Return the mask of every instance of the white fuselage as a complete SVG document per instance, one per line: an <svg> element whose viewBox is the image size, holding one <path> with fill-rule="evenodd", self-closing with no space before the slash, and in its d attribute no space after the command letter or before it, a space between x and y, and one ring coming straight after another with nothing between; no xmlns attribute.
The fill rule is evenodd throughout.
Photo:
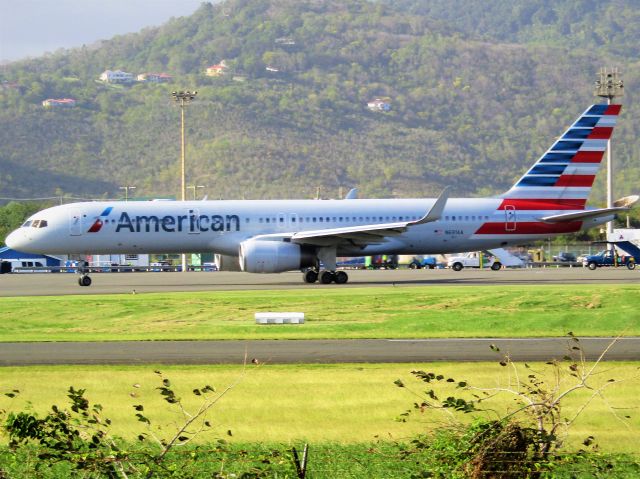
<svg viewBox="0 0 640 479"><path fill-rule="evenodd" d="M166 201L124 202L87 202L58 206L41 211L30 218L30 222L46 220L46 227L23 226L12 233L7 239L8 246L23 251L54 254L147 253L212 252L236 256L241 242L264 235L393 223L420 219L435 204L435 199L354 199L346 200ZM448 199L440 220L413 226L401 233L366 245L344 242L338 246L337 255L352 256L378 254L449 253L484 249L517 244L577 230L586 222L591 226L605 222L607 218L558 226L547 226L539 222L540 212L499 209L503 200L498 198ZM554 211L545 210L547 215Z"/></svg>

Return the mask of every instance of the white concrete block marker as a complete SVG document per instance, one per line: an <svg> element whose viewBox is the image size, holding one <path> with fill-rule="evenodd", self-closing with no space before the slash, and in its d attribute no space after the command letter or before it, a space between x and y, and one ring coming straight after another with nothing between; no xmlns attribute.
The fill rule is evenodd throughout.
<svg viewBox="0 0 640 479"><path fill-rule="evenodd" d="M256 324L304 324L304 312L255 312L255 318Z"/></svg>

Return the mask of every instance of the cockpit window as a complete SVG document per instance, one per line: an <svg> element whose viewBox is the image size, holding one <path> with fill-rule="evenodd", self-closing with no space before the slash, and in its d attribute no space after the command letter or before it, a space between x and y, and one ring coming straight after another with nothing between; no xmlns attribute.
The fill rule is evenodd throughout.
<svg viewBox="0 0 640 479"><path fill-rule="evenodd" d="M48 226L48 224L46 220L34 220L29 223L31 223L31 227L36 228L43 228ZM26 224L30 222L28 222L23 226L29 226Z"/></svg>
<svg viewBox="0 0 640 479"><path fill-rule="evenodd" d="M30 220L26 221L22 226L23 227L27 227L31 226L32 221Z"/></svg>

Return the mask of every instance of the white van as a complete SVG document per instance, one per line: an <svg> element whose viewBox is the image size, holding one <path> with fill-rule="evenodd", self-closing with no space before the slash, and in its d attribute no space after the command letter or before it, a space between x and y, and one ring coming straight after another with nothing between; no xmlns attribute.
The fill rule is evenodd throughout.
<svg viewBox="0 0 640 479"><path fill-rule="evenodd" d="M17 260L10 260L12 272L17 273L30 273L51 272L51 269L43 269L47 266L40 261L32 259L19 259Z"/></svg>

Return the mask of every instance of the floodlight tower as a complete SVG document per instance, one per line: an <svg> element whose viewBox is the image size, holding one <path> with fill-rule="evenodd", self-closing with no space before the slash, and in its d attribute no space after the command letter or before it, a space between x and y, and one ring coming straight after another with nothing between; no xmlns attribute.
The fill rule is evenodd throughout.
<svg viewBox="0 0 640 479"><path fill-rule="evenodd" d="M195 99L197 91L189 92L191 91L175 91L171 93L173 98L180 106L181 110L181 196L181 200L186 201L186 185L185 162L185 106ZM182 272L187 272L187 264L186 253L182 253Z"/></svg>
<svg viewBox="0 0 640 479"><path fill-rule="evenodd" d="M621 72L616 68L607 69L606 67L600 69L598 80L595 83L595 95L603 98L607 98L607 104L610 106L615 98L623 96L623 80L620 78ZM611 138L607 142L607 208L613 208L613 172L611 146ZM607 234L607 240L613 232L613 221L609 221L606 228Z"/></svg>

